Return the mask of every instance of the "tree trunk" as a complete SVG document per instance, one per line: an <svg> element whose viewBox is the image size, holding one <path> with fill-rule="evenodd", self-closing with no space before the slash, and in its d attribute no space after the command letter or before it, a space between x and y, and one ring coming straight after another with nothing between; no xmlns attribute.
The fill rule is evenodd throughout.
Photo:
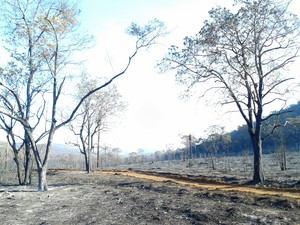
<svg viewBox="0 0 300 225"><path fill-rule="evenodd" d="M210 156L212 168L214 171L216 169L214 159L214 157L211 153Z"/></svg>
<svg viewBox="0 0 300 225"><path fill-rule="evenodd" d="M263 169L262 162L262 141L260 137L256 137L259 135L251 134L250 134L253 147L254 159L254 165L253 178L253 182L254 184L263 183L264 181Z"/></svg>
<svg viewBox="0 0 300 225"><path fill-rule="evenodd" d="M97 149L97 161L96 165L97 163L96 167L99 168L100 166L100 150L98 146Z"/></svg>
<svg viewBox="0 0 300 225"><path fill-rule="evenodd" d="M101 167L100 166L100 130L98 131L97 146L97 168Z"/></svg>
<svg viewBox="0 0 300 225"><path fill-rule="evenodd" d="M280 146L277 152L280 168L283 171L287 170L286 169L286 147L284 141L284 140L282 137L281 140ZM276 152L275 153L276 155Z"/></svg>
<svg viewBox="0 0 300 225"><path fill-rule="evenodd" d="M84 154L85 164L85 169L88 174L90 171L89 169L90 167L89 159L87 150L84 150L86 151L82 154Z"/></svg>
<svg viewBox="0 0 300 225"><path fill-rule="evenodd" d="M92 169L92 149L89 148L88 151L88 165L87 170L88 168L87 172L90 173Z"/></svg>
<svg viewBox="0 0 300 225"><path fill-rule="evenodd" d="M44 167L38 168L38 191L48 191L48 187L46 178L47 168L45 165Z"/></svg>
<svg viewBox="0 0 300 225"><path fill-rule="evenodd" d="M280 169L283 171L287 170L286 169L286 150L284 146L281 147L280 157L279 155L280 159L279 157L280 163Z"/></svg>
<svg viewBox="0 0 300 225"><path fill-rule="evenodd" d="M17 154L16 154L14 158L15 164L16 164L17 174L19 185L23 185L24 184L22 178L20 164L20 160Z"/></svg>
<svg viewBox="0 0 300 225"><path fill-rule="evenodd" d="M26 185L31 184L31 176L33 164L33 160L30 147L26 148L25 154L24 171L24 184Z"/></svg>

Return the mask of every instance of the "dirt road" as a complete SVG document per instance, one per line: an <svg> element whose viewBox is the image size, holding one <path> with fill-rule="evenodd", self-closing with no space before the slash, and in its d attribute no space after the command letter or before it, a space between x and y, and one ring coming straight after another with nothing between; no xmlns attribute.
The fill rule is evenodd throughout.
<svg viewBox="0 0 300 225"><path fill-rule="evenodd" d="M150 172L152 173L140 171L134 172L136 171L104 171L101 173L113 174L117 173L120 175L134 177L140 179L145 179L158 182L166 182L168 181L176 183L183 186L188 186L205 190L213 191L216 190L224 192L237 192L246 193L262 197L262 196L269 197L267 196L277 197L281 197L287 199L294 200L300 204L300 189L277 188L267 187L244 186L226 183L219 181L204 179L191 178L187 176L184 176L177 174Z"/></svg>

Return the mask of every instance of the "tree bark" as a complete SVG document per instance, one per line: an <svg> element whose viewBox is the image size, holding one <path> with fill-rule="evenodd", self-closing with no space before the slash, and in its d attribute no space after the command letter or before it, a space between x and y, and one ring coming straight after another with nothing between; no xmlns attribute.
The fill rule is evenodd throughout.
<svg viewBox="0 0 300 225"><path fill-rule="evenodd" d="M85 169L88 174L90 172L90 168L89 170L90 166L88 152L86 149L85 152L82 154L84 154L85 164Z"/></svg>
<svg viewBox="0 0 300 225"><path fill-rule="evenodd" d="M22 178L20 166L20 160L18 155L16 154L14 158L15 164L16 164L17 174L19 185L23 185L24 184Z"/></svg>
<svg viewBox="0 0 300 225"><path fill-rule="evenodd" d="M24 182L22 182L26 185L31 184L31 176L33 164L33 160L31 152L31 148L30 148L29 144L26 144L25 151L25 157L24 161L25 159L24 166Z"/></svg>
<svg viewBox="0 0 300 225"><path fill-rule="evenodd" d="M47 168L45 165L44 167L38 168L38 191L48 191L48 187L46 178Z"/></svg>
<svg viewBox="0 0 300 225"><path fill-rule="evenodd" d="M100 166L100 130L98 131L97 146L97 168L101 167Z"/></svg>
<svg viewBox="0 0 300 225"><path fill-rule="evenodd" d="M253 145L253 150L254 156L253 154L254 159L253 182L255 184L262 183L264 182L264 178L262 162L262 142L261 138L257 135L250 133L252 145Z"/></svg>
<svg viewBox="0 0 300 225"><path fill-rule="evenodd" d="M92 151L89 147L88 152L88 163L87 172L90 173L92 168L91 169L92 165L92 152L90 151Z"/></svg>
<svg viewBox="0 0 300 225"><path fill-rule="evenodd" d="M213 153L210 153L210 156L212 168L214 171L216 169L214 159Z"/></svg>

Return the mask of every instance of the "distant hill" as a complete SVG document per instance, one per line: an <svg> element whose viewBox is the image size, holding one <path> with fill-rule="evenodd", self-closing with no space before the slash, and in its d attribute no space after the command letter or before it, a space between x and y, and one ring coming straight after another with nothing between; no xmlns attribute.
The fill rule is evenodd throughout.
<svg viewBox="0 0 300 225"><path fill-rule="evenodd" d="M79 149L75 147L69 146L64 144L60 144L54 143L53 142L50 154L53 155L57 155L70 154L79 155L80 153ZM4 146L7 142L3 141L0 141L0 146Z"/></svg>
<svg viewBox="0 0 300 225"><path fill-rule="evenodd" d="M281 142L285 144L287 151L298 151L300 148L300 112L300 101L296 104L290 105L283 111L288 112L283 114L278 118L274 116L268 123L264 124L263 136L271 132L274 124L278 123L285 126L277 128L273 134L264 140L263 145L263 149L264 153L272 153L277 149ZM232 143L229 147L231 153L240 153L246 149L252 149L250 138L248 132L248 128L246 125L242 125L235 130L230 133ZM272 112L276 114L276 111Z"/></svg>
<svg viewBox="0 0 300 225"><path fill-rule="evenodd" d="M53 155L57 155L70 154L79 155L80 153L79 149L75 147L70 146L63 144L58 144L54 143L52 144L51 153L49 154Z"/></svg>
<svg viewBox="0 0 300 225"><path fill-rule="evenodd" d="M282 145L284 145L287 151L300 151L300 101L296 104L291 105L284 109L285 113L278 117L280 118L274 117L266 123L264 125L263 133L262 137L267 136L273 128L274 124L280 124L285 126L280 126L274 131L272 135L265 139L263 143L263 153L266 154L275 152ZM252 154L252 144L248 133L248 129L247 125L240 125L237 129L230 132L226 135L229 135L231 140L229 144L225 144L221 142L218 143L218 150L216 154L223 157L225 150L228 155ZM198 157L206 155L206 150L205 145L206 141L204 139L202 143L192 148L192 156ZM182 154L185 152L185 149L177 149L173 153L172 159L178 159L183 158ZM169 157L168 153L164 153L162 159L163 157L166 161ZM276 111L272 112L276 114Z"/></svg>

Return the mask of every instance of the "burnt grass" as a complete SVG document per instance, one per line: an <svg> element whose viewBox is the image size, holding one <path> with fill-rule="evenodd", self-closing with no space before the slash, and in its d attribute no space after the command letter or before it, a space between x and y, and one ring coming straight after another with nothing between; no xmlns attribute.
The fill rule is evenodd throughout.
<svg viewBox="0 0 300 225"><path fill-rule="evenodd" d="M88 174L81 172L52 171L48 174L49 192L37 192L37 185L27 186L16 186L11 179L12 174L0 173L0 218L1 224L100 224L106 225L111 224L121 225L142 224L248 224L300 224L300 205L295 201L277 197L263 196L257 196L245 193L213 191L204 190L178 184L170 181L164 182L157 182L120 175L119 173L109 174L99 172Z"/></svg>

